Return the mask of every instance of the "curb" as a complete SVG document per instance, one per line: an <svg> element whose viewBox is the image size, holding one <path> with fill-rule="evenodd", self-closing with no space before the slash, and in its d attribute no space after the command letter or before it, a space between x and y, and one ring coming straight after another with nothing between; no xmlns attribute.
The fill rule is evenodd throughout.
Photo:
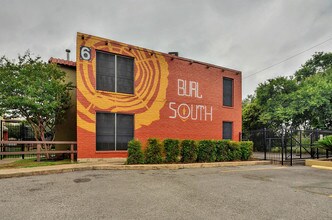
<svg viewBox="0 0 332 220"><path fill-rule="evenodd" d="M125 165L103 164L79 164L59 165L40 167L29 168L13 169L8 169L0 170L0 179L6 178L19 177L41 175L55 174L64 173L77 171L98 170L170 170L185 169L202 168L225 167L242 166L265 165L269 165L272 163L269 161L243 161L239 162L226 162L204 163L182 164L155 164L149 165L145 164L141 165Z"/></svg>
<svg viewBox="0 0 332 220"><path fill-rule="evenodd" d="M307 159L305 160L305 164L306 166L310 166L314 167L312 166L327 167L332 168L332 161L324 158L325 159Z"/></svg>
<svg viewBox="0 0 332 220"><path fill-rule="evenodd" d="M324 166L313 165L310 167L315 168L328 170L332 170L332 167Z"/></svg>

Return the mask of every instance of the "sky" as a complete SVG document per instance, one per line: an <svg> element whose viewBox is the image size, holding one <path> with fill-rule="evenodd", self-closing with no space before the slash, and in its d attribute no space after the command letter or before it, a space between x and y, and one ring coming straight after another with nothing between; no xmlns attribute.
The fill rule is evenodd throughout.
<svg viewBox="0 0 332 220"><path fill-rule="evenodd" d="M258 84L275 77L292 75L307 60L317 51L332 52L332 0L326 0L249 0L143 0L70 0L1 0L0 7L0 56L4 55L12 59L28 50L41 57L46 61L51 57L66 59L65 49L71 49L71 60L75 60L76 38L76 33L80 32L114 40L162 52L178 51L180 56L242 71L242 94L243 98L254 92ZM263 71L260 71L278 63L279 64ZM280 62L293 56L295 57L284 62Z"/></svg>

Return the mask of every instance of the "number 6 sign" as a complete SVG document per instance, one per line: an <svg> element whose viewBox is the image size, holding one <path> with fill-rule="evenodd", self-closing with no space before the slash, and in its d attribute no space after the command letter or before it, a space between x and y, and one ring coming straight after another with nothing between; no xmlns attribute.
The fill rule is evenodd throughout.
<svg viewBox="0 0 332 220"><path fill-rule="evenodd" d="M91 58L91 50L90 48L85 46L81 46L80 49L80 58L83 60L87 60L88 62Z"/></svg>

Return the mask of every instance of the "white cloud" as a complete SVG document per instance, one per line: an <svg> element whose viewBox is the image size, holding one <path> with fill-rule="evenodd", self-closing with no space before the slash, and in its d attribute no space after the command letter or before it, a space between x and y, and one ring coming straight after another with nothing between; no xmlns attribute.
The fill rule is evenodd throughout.
<svg viewBox="0 0 332 220"><path fill-rule="evenodd" d="M46 60L51 56L65 58L65 49L69 48L73 51L71 56L74 57L76 31L104 37L143 47L165 52L172 51L178 51L182 56L232 68L242 71L244 77L280 61L327 39L332 36L332 1L328 0L286 1L245 1L189 0L177 1L151 0L93 1L82 0L68 1L34 0L30 1L6 0L1 2L0 13L0 54L13 58L28 49L41 56ZM243 80L243 96L252 93L255 89L258 83L277 75L290 75L316 51L332 51L332 40L293 59L253 76Z"/></svg>

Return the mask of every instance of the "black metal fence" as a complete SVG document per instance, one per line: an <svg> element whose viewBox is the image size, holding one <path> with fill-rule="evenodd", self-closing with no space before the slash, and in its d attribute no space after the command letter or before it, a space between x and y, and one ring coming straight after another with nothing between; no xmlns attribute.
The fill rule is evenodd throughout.
<svg viewBox="0 0 332 220"><path fill-rule="evenodd" d="M32 130L31 127L24 122L19 120L0 120L0 141L35 141L34 135ZM9 144L1 147L0 150L3 152L16 152L28 150L26 149L31 147L25 145L19 144ZM21 155L0 155L0 159L7 158L17 158L22 157L22 159L27 158L35 157L35 155L31 154L23 154Z"/></svg>
<svg viewBox="0 0 332 220"><path fill-rule="evenodd" d="M254 142L254 157L258 159L270 160L277 163L293 165L295 163L303 163L303 159L327 157L325 158L332 157L332 152L322 149L317 147L316 142L323 137L328 135L332 135L332 131L326 130L320 130L316 129L312 130L286 129L273 130L264 128L264 129L255 130L242 134L242 140L249 140Z"/></svg>

